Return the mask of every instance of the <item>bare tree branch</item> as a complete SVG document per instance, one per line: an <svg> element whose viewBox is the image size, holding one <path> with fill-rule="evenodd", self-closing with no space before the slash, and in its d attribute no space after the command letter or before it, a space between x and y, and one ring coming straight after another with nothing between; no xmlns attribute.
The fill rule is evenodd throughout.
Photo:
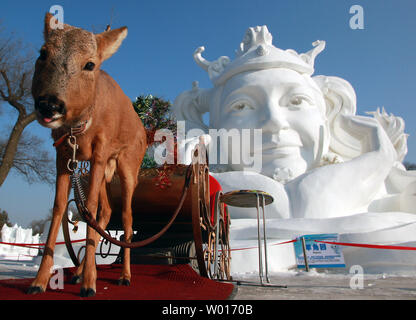
<svg viewBox="0 0 416 320"><path fill-rule="evenodd" d="M7 90L8 94L8 97L6 98L10 99L12 95L12 91L10 83L10 81L5 70L0 70L0 74L2 75L2 79L3 78L6 85Z"/></svg>
<svg viewBox="0 0 416 320"><path fill-rule="evenodd" d="M8 105L16 110L18 114L16 121L7 139L0 140L0 187L12 169L23 176L30 183L37 181L41 181L52 183L54 179L54 174L55 166L51 157L42 147L42 141L38 138L29 134L24 131L27 126L37 118L33 109L33 100L31 94L31 75L34 69L34 56L33 52L28 51L23 44L12 36L4 37L2 33L2 29L0 26L0 105L3 100L4 106Z"/></svg>
<svg viewBox="0 0 416 320"><path fill-rule="evenodd" d="M11 99L9 97L6 101L19 112L19 117L24 117L26 114L26 108L23 104L19 102L15 99Z"/></svg>
<svg viewBox="0 0 416 320"><path fill-rule="evenodd" d="M40 138L28 133L23 133L18 146L13 162L13 168L30 183L39 182L45 182L53 185L55 178L55 170L54 161L49 153L43 150L42 146L43 142ZM7 143L4 139L0 141L0 154L3 154L3 152ZM2 162L2 158L0 155L0 163Z"/></svg>
<svg viewBox="0 0 416 320"><path fill-rule="evenodd" d="M0 89L0 95L2 99L2 100L6 101L7 97L4 92L3 92L1 88Z"/></svg>
<svg viewBox="0 0 416 320"><path fill-rule="evenodd" d="M23 97L25 93L25 81L28 74L26 73L28 72L24 72L21 77L21 79L19 85L19 93L17 97L18 99L23 98Z"/></svg>

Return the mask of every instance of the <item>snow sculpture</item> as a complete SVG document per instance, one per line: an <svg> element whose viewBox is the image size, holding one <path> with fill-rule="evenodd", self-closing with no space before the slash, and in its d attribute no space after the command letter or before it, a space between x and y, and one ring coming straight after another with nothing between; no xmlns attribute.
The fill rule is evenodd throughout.
<svg viewBox="0 0 416 320"><path fill-rule="evenodd" d="M315 41L310 52L299 54L293 50L282 50L272 45L272 37L266 26L248 29L233 61L224 55L212 63L203 58L204 46L194 52L194 60L206 71L214 85L213 89L200 89L195 82L193 89L180 94L175 101L174 110L178 120L185 120L187 132L198 130L209 134L211 129L225 129L228 133L236 129L241 132L245 129L262 129L262 141L257 144L252 130L248 139L241 138L241 147L236 149L240 154L240 159L249 159L255 155L261 156L261 169L250 173L250 163L232 160L230 149L237 144L223 142L216 151L211 147L210 152L222 153L228 149L228 164L210 165L211 170L222 171L214 176L228 189L260 188L271 193L277 199L267 215L272 218L334 218L372 211L403 211L416 213L415 196L416 174L406 171L401 162L407 152L407 136L404 132L404 122L401 118L387 114L384 108L363 116L356 115L356 96L353 88L346 80L331 76L313 76L315 58L325 47L325 41ZM234 209L231 218L251 218L255 215L248 209ZM193 148L198 140L187 136L185 149ZM209 126L203 124L202 115L209 111Z"/></svg>
<svg viewBox="0 0 416 320"><path fill-rule="evenodd" d="M185 121L186 137L179 144L188 164L191 160L191 151L199 141L198 136L204 135L210 155L217 155L209 164L214 176L221 184L225 192L240 189L260 189L273 195L275 201L266 208L269 243L273 243L273 239L287 240L303 234L326 233L340 233L340 241L379 244L403 244L416 247L416 171L407 171L401 163L407 152L407 136L404 132L404 120L388 113L382 108L363 116L356 115L356 97L354 89L346 80L333 76L313 75L315 58L325 47L325 41L316 41L309 52L300 54L293 50L282 50L272 45L272 36L265 25L248 29L234 59L223 56L212 62L202 57L204 46L194 51L194 59L207 73L213 84L212 89L201 89L195 81L191 90L183 92L174 101L174 111L177 119ZM402 270L416 272L416 257L408 252L365 249L344 247L344 254L347 267L359 263L367 272L394 272ZM231 248L256 246L256 211L250 209L229 207L232 221L230 234ZM270 246L269 251L269 271L287 270L295 264L292 245ZM256 250L239 250L233 252L232 273L256 271L258 267ZM220 130L225 137L240 133L240 140L218 140ZM202 122L202 114L209 112L209 125ZM255 129L261 129L261 138L256 137ZM256 157L260 158L261 166L255 166L255 161ZM218 161L224 153L227 161ZM251 128L248 135L243 132Z"/></svg>
<svg viewBox="0 0 416 320"><path fill-rule="evenodd" d="M38 244L40 236L37 234L33 236L31 228L25 229L21 227L16 224L9 228L5 223L0 231L0 236L1 242L8 243L17 243L34 244ZM35 247L30 247L14 246L10 245L0 244L0 258L7 260L7 259L14 260L31 260L37 255L39 250Z"/></svg>

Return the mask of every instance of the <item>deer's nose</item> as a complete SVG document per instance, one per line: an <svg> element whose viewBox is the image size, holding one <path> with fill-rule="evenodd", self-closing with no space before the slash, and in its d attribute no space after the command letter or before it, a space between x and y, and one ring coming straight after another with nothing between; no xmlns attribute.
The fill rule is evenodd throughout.
<svg viewBox="0 0 416 320"><path fill-rule="evenodd" d="M42 115L47 116L52 116L56 113L64 114L66 111L65 105L64 101L61 100L55 96L50 95L52 96L41 96L36 99L35 103L35 107Z"/></svg>

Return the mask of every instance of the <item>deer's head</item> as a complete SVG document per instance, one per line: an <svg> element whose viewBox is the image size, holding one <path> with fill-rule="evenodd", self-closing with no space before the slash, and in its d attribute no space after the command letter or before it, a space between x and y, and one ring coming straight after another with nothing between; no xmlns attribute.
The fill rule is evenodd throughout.
<svg viewBox="0 0 416 320"><path fill-rule="evenodd" d="M44 38L45 42L40 51L40 55L36 62L32 85L32 93L35 103L38 122L45 127L55 129L65 125L71 126L86 118L94 106L96 94L96 85L100 72L100 67L103 61L111 57L118 49L127 34L127 28L124 27L96 34L63 23L63 28L52 28L56 25L52 19L56 19L48 12L45 17Z"/></svg>

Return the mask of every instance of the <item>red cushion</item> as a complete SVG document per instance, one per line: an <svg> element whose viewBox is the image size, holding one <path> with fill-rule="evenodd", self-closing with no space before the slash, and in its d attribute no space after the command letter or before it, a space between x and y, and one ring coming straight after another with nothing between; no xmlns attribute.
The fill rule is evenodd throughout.
<svg viewBox="0 0 416 320"><path fill-rule="evenodd" d="M214 223L215 207L215 197L218 191L222 191L222 188L220 184L214 177L210 175L209 178L210 195L211 223ZM226 214L225 208L225 204L223 204L224 206L224 214ZM227 220L228 219L224 220L227 221Z"/></svg>

